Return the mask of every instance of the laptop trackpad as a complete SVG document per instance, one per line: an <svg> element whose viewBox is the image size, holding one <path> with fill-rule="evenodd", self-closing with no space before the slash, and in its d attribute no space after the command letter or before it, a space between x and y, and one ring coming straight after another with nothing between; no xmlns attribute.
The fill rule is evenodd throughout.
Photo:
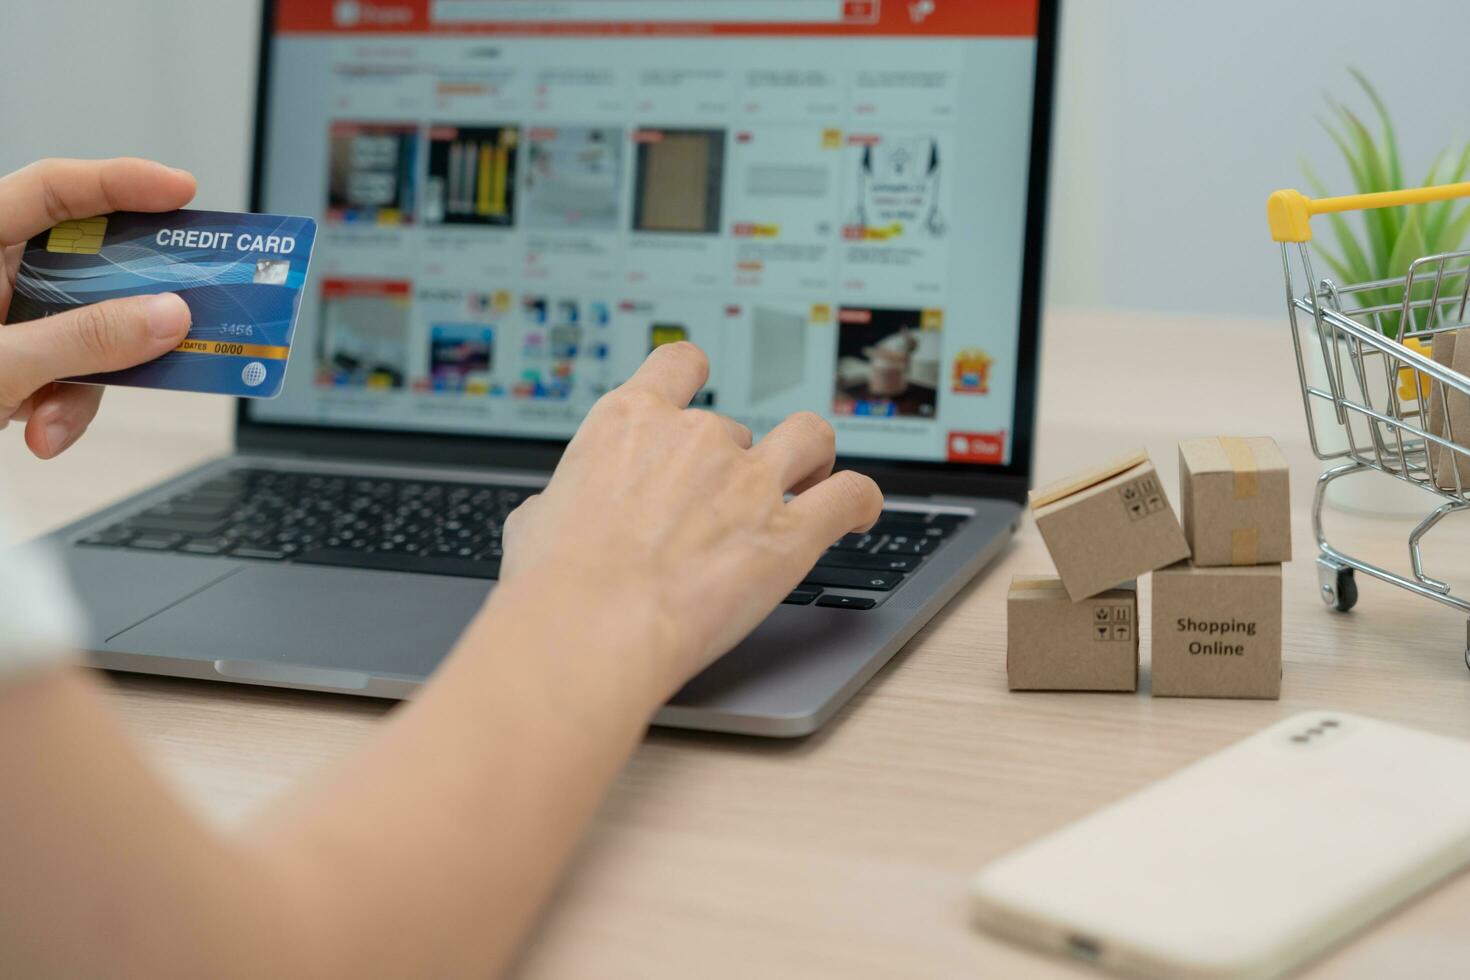
<svg viewBox="0 0 1470 980"><path fill-rule="evenodd" d="M225 662L240 671L239 680L268 679L273 665L307 668L303 678L313 670L393 675L416 679L429 675L485 600L491 584L485 581L373 571L284 565L251 565L109 639L103 649L116 652Z"/></svg>

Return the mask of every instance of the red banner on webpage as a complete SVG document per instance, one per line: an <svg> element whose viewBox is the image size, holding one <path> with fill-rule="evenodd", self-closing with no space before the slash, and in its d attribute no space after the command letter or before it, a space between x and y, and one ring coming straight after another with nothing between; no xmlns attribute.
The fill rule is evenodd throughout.
<svg viewBox="0 0 1470 980"><path fill-rule="evenodd" d="M949 462L972 463L1001 463L1005 462L1006 430L989 432L976 432L952 431L948 432L946 457Z"/></svg>
<svg viewBox="0 0 1470 980"><path fill-rule="evenodd" d="M332 299L355 297L396 298L408 298L412 284L406 281L365 278L327 278L322 281L321 290L323 298Z"/></svg>
<svg viewBox="0 0 1470 980"><path fill-rule="evenodd" d="M294 0L281 0L276 11L276 26L281 33L404 34L484 34L594 36L619 35L852 36L963 37L1032 37L1037 29L1037 0L692 0Z"/></svg>

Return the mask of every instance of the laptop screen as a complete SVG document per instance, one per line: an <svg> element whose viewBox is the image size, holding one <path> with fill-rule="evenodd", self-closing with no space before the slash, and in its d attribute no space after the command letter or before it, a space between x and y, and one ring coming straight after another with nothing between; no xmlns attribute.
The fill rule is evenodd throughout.
<svg viewBox="0 0 1470 980"><path fill-rule="evenodd" d="M1038 11L1033 0L304 0L279 4L270 41L259 207L270 212L317 216L322 221L284 393L248 407L251 421L565 440L595 399L625 379L657 344L690 339L710 355L711 375L695 402L744 421L758 436L795 410L815 410L833 421L841 455L999 466L1011 461L1019 400L1034 397L1018 370Z"/></svg>

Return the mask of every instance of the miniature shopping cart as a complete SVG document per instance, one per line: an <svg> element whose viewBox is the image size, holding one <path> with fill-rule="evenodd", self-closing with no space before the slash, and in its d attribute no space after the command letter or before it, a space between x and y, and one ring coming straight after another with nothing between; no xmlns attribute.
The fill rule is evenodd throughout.
<svg viewBox="0 0 1470 980"><path fill-rule="evenodd" d="M1423 537L1448 515L1470 508L1470 378L1435 360L1436 340L1467 325L1467 300L1470 296L1470 250L1414 258L1403 277L1358 283L1339 282L1313 273L1310 218L1314 215L1428 203L1470 196L1470 182L1448 185L1312 200L1293 190L1277 190L1267 201L1271 235L1281 246L1287 305L1311 443L1318 459L1343 461L1326 469L1316 483L1312 515L1321 597L1328 605L1345 612L1358 600L1354 572L1359 571L1470 614L1470 600L1453 594L1450 584L1425 574L1420 547ZM1322 509L1326 490L1334 481L1373 470L1423 489L1429 513L1409 534L1410 576L1398 574L1337 550L1323 533ZM1466 662L1470 667L1470 629L1467 625Z"/></svg>

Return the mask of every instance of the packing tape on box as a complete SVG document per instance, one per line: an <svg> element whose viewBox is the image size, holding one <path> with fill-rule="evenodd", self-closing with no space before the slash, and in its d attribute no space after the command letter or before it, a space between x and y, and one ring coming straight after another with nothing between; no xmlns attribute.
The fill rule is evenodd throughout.
<svg viewBox="0 0 1470 980"><path fill-rule="evenodd" d="M1039 577L1035 578L1017 578L1011 582L1010 591L1062 591L1064 587L1060 579Z"/></svg>
<svg viewBox="0 0 1470 980"><path fill-rule="evenodd" d="M1258 530L1254 528L1239 528L1231 530L1231 564L1237 566L1257 565L1258 545Z"/></svg>
<svg viewBox="0 0 1470 980"><path fill-rule="evenodd" d="M1258 491L1257 468L1254 455L1246 440L1238 437L1220 437L1219 442L1227 457L1234 475L1234 495L1237 500L1256 497Z"/></svg>
<svg viewBox="0 0 1470 980"><path fill-rule="evenodd" d="M1137 450L1086 473L1068 477L1032 491L1029 496L1029 505L1033 512L1043 507L1105 481L1149 461L1147 450Z"/></svg>
<svg viewBox="0 0 1470 980"><path fill-rule="evenodd" d="M1234 496L1237 500L1254 498L1258 492L1257 468L1254 455L1246 440L1236 437L1220 437L1219 442L1227 457L1233 473ZM1231 565L1255 565L1258 552L1258 531L1254 528L1238 528L1231 531Z"/></svg>

